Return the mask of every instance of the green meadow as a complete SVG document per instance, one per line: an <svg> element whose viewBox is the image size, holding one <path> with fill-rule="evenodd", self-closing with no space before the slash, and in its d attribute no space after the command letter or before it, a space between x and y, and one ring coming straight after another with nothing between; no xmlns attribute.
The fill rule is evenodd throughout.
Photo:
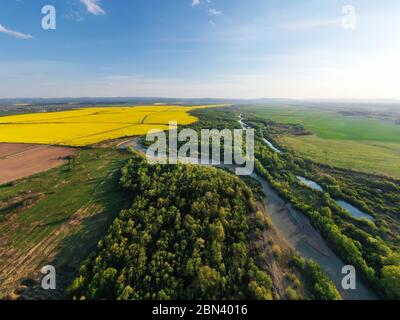
<svg viewBox="0 0 400 320"><path fill-rule="evenodd" d="M375 119L342 115L334 111L324 111L306 108L286 107L261 107L254 110L257 116L281 123L301 124L315 134L311 136L279 136L279 141L302 156L318 162L340 167L375 173L400 178L400 126L387 122Z"/></svg>
<svg viewBox="0 0 400 320"><path fill-rule="evenodd" d="M261 117L270 119L277 122L284 123L292 123L301 124L305 127L313 131L314 134L323 139L343 140L364 141L396 142L400 144L400 126L379 120L359 117L352 117L344 116L334 111L325 111L310 109L291 107L284 107L280 108L276 107L257 109L256 114Z"/></svg>
<svg viewBox="0 0 400 320"><path fill-rule="evenodd" d="M333 140L323 139L316 136L297 137L289 136L279 137L279 141L284 145L297 152L306 158L322 163L344 168L350 168L355 170L380 174L400 178L400 143L373 142L365 141Z"/></svg>

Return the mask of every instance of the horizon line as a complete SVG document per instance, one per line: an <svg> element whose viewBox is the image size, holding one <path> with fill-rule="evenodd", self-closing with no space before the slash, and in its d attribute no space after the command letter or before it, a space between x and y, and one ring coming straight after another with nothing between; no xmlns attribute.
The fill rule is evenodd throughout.
<svg viewBox="0 0 400 320"><path fill-rule="evenodd" d="M391 102L400 103L400 98L372 98L368 99L364 98L271 98L267 97L255 98L231 98L223 97L225 98L205 97L191 97L187 98L179 97L146 96L88 96L74 97L62 96L60 97L0 97L0 101L9 100L68 100L91 99L103 99L107 100L118 99L147 99L184 100L204 100L245 101L270 100L293 101L319 101L330 102L328 101L336 102L340 101L347 102L384 102L389 103Z"/></svg>

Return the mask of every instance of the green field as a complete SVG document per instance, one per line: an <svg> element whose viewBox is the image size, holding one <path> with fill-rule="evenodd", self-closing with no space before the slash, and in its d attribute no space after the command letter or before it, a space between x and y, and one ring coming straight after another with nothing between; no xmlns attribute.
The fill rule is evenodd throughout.
<svg viewBox="0 0 400 320"><path fill-rule="evenodd" d="M37 279L40 275L40 266L49 263L56 266L60 270L67 269L76 269L82 261L93 248L123 205L123 197L118 190L119 170L129 155L113 149L83 149L65 165L47 172L40 174L12 183L0 186L0 283L3 283L0 292L0 297L10 294L9 290L17 287L22 278L28 278ZM60 291L62 287L63 277L67 283L69 275L60 271Z"/></svg>
<svg viewBox="0 0 400 320"><path fill-rule="evenodd" d="M286 136L278 139L283 144L298 152L304 157L322 163L345 168L350 168L362 171L388 175L393 177L400 178L400 143L395 143L354 141L328 140L320 138L316 136L296 137L290 136Z"/></svg>
<svg viewBox="0 0 400 320"><path fill-rule="evenodd" d="M305 157L321 163L363 171L387 175L400 179L400 126L379 120L359 117L350 117L344 116L334 111L322 111L313 109L290 107L261 107L254 110L257 116L277 122L291 124L301 124L306 128L311 130L314 134L313 136L292 136L284 135L277 138L281 143Z"/></svg>
<svg viewBox="0 0 400 320"><path fill-rule="evenodd" d="M267 118L280 123L292 123L301 124L305 127L312 130L317 136L324 139L339 140L364 141L396 142L400 144L400 126L383 121L369 118L355 117L344 116L334 111L325 111L310 109L291 107L284 107L280 108L274 107L265 107L256 110L256 114L263 118Z"/></svg>

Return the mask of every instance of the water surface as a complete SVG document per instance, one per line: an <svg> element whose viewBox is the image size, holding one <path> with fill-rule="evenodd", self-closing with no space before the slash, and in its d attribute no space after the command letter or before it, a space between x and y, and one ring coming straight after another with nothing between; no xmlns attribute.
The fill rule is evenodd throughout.
<svg viewBox="0 0 400 320"><path fill-rule="evenodd" d="M318 191L323 192L323 188L317 183L313 181L301 176L297 176L297 179L303 184L314 190Z"/></svg>
<svg viewBox="0 0 400 320"><path fill-rule="evenodd" d="M354 217L357 218L362 219L366 219L370 221L374 221L374 218L370 215L366 213L355 207L349 203L345 201L341 200L337 200L336 203L348 212Z"/></svg>

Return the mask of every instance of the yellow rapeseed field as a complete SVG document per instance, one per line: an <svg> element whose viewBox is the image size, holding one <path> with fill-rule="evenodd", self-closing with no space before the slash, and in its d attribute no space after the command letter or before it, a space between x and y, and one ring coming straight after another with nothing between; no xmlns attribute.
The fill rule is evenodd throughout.
<svg viewBox="0 0 400 320"><path fill-rule="evenodd" d="M192 110L211 106L186 107L181 106L138 106L130 107L86 108L68 111L17 115L0 117L0 142L13 143L30 143L75 146L84 146L111 139L132 136L143 135L152 129L167 130L169 122L176 122L180 125L187 125L195 122L199 119L187 113Z"/></svg>

